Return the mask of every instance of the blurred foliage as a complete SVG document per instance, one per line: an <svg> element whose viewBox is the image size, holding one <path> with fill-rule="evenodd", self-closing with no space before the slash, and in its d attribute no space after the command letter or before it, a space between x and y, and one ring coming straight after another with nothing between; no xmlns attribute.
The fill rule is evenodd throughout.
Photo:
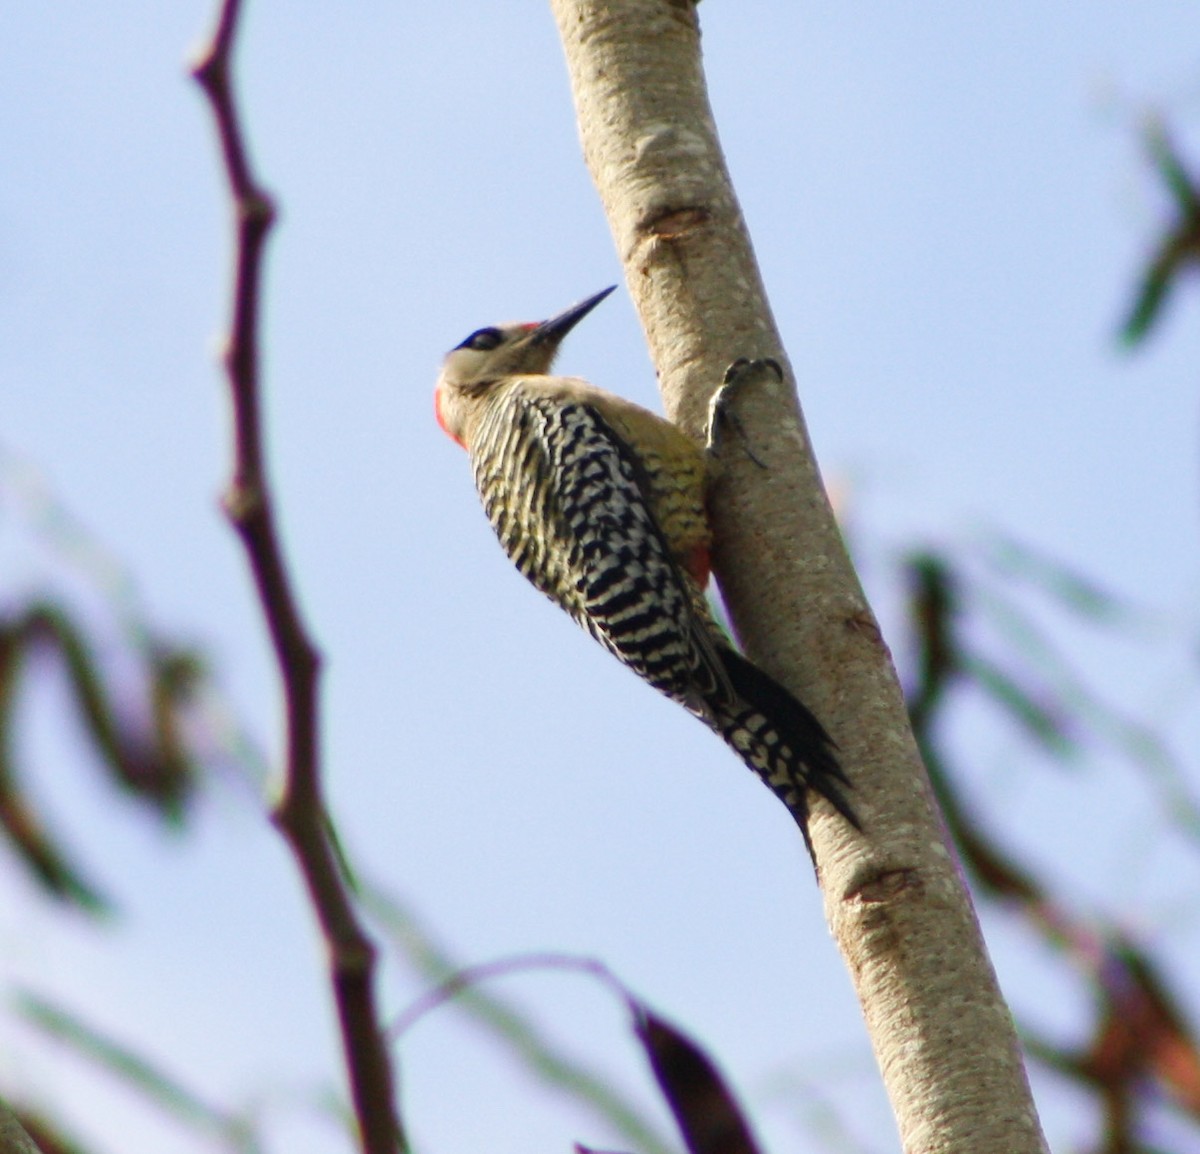
<svg viewBox="0 0 1200 1154"><path fill-rule="evenodd" d="M759 1147L735 1098L713 1062L700 1046L685 1034L643 1006L637 1006L636 1030L663 1094L671 1108L690 1154L758 1154Z"/></svg>
<svg viewBox="0 0 1200 1154"><path fill-rule="evenodd" d="M955 691L973 689L1052 757L1062 760L1076 755L1085 743L1109 744L1131 724L1113 716L1063 668L1048 680L1028 667L1029 654L1044 656L1052 647L1030 618L1010 606L999 618L1000 632L1009 642L1006 660L1020 663L1016 672L1001 671L996 661L982 655L963 604L996 606L1000 593L977 597L960 560L930 550L908 556L909 617L914 633L917 674L908 695L910 715L941 808L977 895L1016 911L1091 993L1092 1017L1085 1042L1073 1047L1054 1044L1022 1030L1029 1054L1097 1096L1104 1116L1103 1154L1132 1154L1149 1149L1138 1141L1145 1110L1158 1099L1170 1102L1196 1126L1196 1142L1200 1144L1200 1043L1173 991L1149 956L1118 927L1074 914L1045 878L1003 846L989 824L966 804L957 785L967 776L940 735L939 725L953 708ZM1011 555L1034 561L1025 570L1050 592L1081 587L1052 561L1024 548ZM1067 601L1079 614L1106 625L1131 616L1096 588L1089 588L1086 596ZM1151 757L1143 746L1116 742L1136 769L1161 769L1166 747L1156 744ZM1183 806L1179 828L1190 834L1198 806L1186 790L1180 770L1172 803ZM1006 628L1016 619L1020 630Z"/></svg>
<svg viewBox="0 0 1200 1154"><path fill-rule="evenodd" d="M128 694L108 684L88 642L84 627L65 605L38 599L13 612L0 615L0 828L26 870L49 895L92 912L104 912L110 903L73 862L59 839L49 832L48 824L25 789L17 761L17 710L24 676L39 650L62 661L77 718L110 781L162 820L178 825L198 779L183 737L181 718L204 671L196 652L154 641L137 654L144 672L141 699L133 708L125 704Z"/></svg>
<svg viewBox="0 0 1200 1154"><path fill-rule="evenodd" d="M18 1108L13 1111L16 1120L41 1154L91 1154L90 1149L73 1138L66 1135L57 1123L37 1112ZM3 1154L11 1154L6 1148Z"/></svg>
<svg viewBox="0 0 1200 1154"><path fill-rule="evenodd" d="M372 885L361 888L364 905L381 928L386 940L424 982L434 987L439 1002L445 993L460 993L457 1004L483 1029L499 1041L532 1076L554 1091L569 1097L610 1127L642 1154L672 1154L672 1147L660 1135L655 1124L617 1090L605 1076L559 1048L523 1009L482 988L480 981L472 980L477 971L465 969L396 896ZM388 1032L397 1039L425 1009L424 1002L408 1012ZM495 975L498 966L479 967L479 977ZM604 967L592 966L594 975Z"/></svg>
<svg viewBox="0 0 1200 1154"><path fill-rule="evenodd" d="M550 970L580 973L616 994L630 1015L633 1031L663 1096L674 1117L689 1154L759 1154L759 1148L735 1095L704 1048L678 1027L665 1020L635 994L600 961L563 954L534 954L449 972L394 1023L388 1033L394 1041L427 1015L454 997L472 1006L472 1012L551 1082L581 1103L594 1105L600 1117L612 1126L615 1112L626 1110L619 1098L570 1059L561 1059L540 1039L535 1038L523 1019L482 990L486 980L519 972ZM431 955L426 936L416 933L415 921L392 899L376 895L371 901L427 962L429 971L444 970L445 958ZM671 1150L649 1128L634 1120L635 1125L620 1128L641 1152ZM576 1144L577 1154L603 1154L581 1144ZM543 1059L552 1058L548 1069Z"/></svg>
<svg viewBox="0 0 1200 1154"><path fill-rule="evenodd" d="M1172 204L1174 215L1143 271L1128 315L1121 329L1121 339L1130 347L1140 344L1160 319L1167 296L1176 286L1185 270L1194 270L1200 261L1200 198L1195 181L1186 168L1164 125L1153 119L1146 128L1144 136L1147 153L1158 177Z"/></svg>
<svg viewBox="0 0 1200 1154"><path fill-rule="evenodd" d="M207 1103L176 1079L164 1072L158 1064L92 1026L85 1024L80 1017L36 994L18 991L13 997L14 1010L26 1021L82 1058L101 1068L168 1114L183 1127L214 1138L221 1147L237 1154L258 1154L261 1149L254 1124L250 1118L230 1113Z"/></svg>

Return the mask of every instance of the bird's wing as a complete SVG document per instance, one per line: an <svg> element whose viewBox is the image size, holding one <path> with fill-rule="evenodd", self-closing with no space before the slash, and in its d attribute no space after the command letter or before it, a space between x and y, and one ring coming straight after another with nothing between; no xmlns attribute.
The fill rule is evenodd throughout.
<svg viewBox="0 0 1200 1154"><path fill-rule="evenodd" d="M606 648L656 688L712 723L710 702L733 696L728 675L709 629L694 607L700 594L678 564L648 501L649 483L637 454L593 406L581 401L514 390L492 412L479 434L489 443L476 452L476 482L489 517L508 555L531 582L563 607Z"/></svg>

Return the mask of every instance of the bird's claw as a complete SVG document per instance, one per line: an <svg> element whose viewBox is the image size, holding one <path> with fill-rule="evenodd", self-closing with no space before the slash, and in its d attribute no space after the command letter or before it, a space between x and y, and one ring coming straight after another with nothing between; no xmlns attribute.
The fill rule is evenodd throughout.
<svg viewBox="0 0 1200 1154"><path fill-rule="evenodd" d="M731 407L735 393L753 380L760 379L765 372L773 374L777 382L783 382L783 371L779 363L771 358L751 359L740 356L731 363L724 374L722 384L714 393L709 404L707 431L707 445L710 452L716 453L720 451L724 428L728 427L736 433L747 455L762 469L768 467L753 451L740 420Z"/></svg>
<svg viewBox="0 0 1200 1154"><path fill-rule="evenodd" d="M744 357L738 357L727 368L723 378L723 387L734 386L744 383L748 377L761 375L764 370L770 371L776 378L777 382L783 382L783 371L778 361L772 358L751 359Z"/></svg>
<svg viewBox="0 0 1200 1154"><path fill-rule="evenodd" d="M749 359L744 357L739 357L732 362L727 368L723 377L723 386L730 386L743 373L745 369L750 363Z"/></svg>

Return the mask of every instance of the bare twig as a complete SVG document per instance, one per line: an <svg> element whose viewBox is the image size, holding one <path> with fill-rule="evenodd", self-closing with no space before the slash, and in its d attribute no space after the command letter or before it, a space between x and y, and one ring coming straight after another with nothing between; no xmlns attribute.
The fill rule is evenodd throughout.
<svg viewBox="0 0 1200 1154"><path fill-rule="evenodd" d="M406 1147L394 1101L390 1061L375 1007L373 980L376 950L356 916L331 835L320 788L317 687L320 659L302 621L278 539L263 459L258 382L258 324L263 246L275 215L273 203L252 174L233 94L230 68L241 0L222 0L213 34L191 69L207 95L215 118L237 223L231 328L224 359L231 392L235 427L235 462L223 505L245 548L275 652L285 696L285 783L272 817L293 850L326 942L350 1087L364 1154L391 1154Z"/></svg>

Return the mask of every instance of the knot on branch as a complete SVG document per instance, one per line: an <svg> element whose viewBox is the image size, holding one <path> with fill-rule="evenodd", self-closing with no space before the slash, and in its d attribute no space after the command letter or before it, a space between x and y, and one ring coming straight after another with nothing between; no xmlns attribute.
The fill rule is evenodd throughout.
<svg viewBox="0 0 1200 1154"><path fill-rule="evenodd" d="M210 96L228 87L227 56L214 45L210 45L189 64L189 72L196 81Z"/></svg>
<svg viewBox="0 0 1200 1154"><path fill-rule="evenodd" d="M372 942L362 934L350 931L347 926L347 935L337 940L331 951L331 970L339 978L360 978L370 974L375 962L377 951Z"/></svg>
<svg viewBox="0 0 1200 1154"><path fill-rule="evenodd" d="M921 885L919 870L910 868L878 871L854 886L847 894L847 900L861 907L868 907L892 902L905 891L920 889Z"/></svg>
<svg viewBox="0 0 1200 1154"><path fill-rule="evenodd" d="M222 507L230 522L237 528L242 528L262 513L265 503L265 496L260 486L243 480L235 480L228 488L222 499Z"/></svg>
<svg viewBox="0 0 1200 1154"><path fill-rule="evenodd" d="M276 205L271 197L261 189L253 188L244 192L237 202L237 210L239 221L243 227L263 233L274 223L277 215Z"/></svg>
<svg viewBox="0 0 1200 1154"><path fill-rule="evenodd" d="M686 207L666 209L642 222L641 231L647 238L673 240L682 238L706 225L712 219L712 213L708 208L701 206L684 206Z"/></svg>

